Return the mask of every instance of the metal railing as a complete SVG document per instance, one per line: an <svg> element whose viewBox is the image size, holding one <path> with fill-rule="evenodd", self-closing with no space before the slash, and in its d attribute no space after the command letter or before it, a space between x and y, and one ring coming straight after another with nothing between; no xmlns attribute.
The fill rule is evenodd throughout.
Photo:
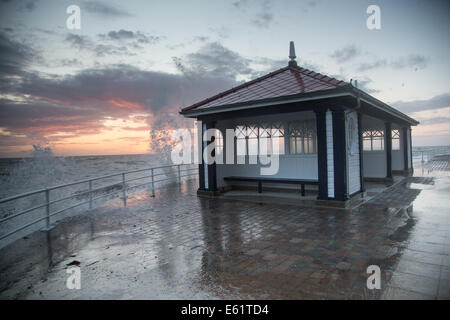
<svg viewBox="0 0 450 320"><path fill-rule="evenodd" d="M434 158L438 156L449 155L450 153L450 148L446 147L435 147L437 148L432 148L425 150L414 150L413 148L412 155L413 153L413 158L420 159L420 162L423 164L428 162Z"/></svg>
<svg viewBox="0 0 450 320"><path fill-rule="evenodd" d="M44 216L39 217L1 235L0 240L10 237L16 233L40 222L46 220L44 229L48 230L51 228L52 218L53 217L74 208L87 204L90 211L93 207L94 201L104 198L122 194L123 205L127 206L127 190L134 189L146 186L151 186L152 197L155 197L156 184L165 181L175 180L180 185L183 177L193 176L197 174L198 166L191 164L182 164L180 165L171 165L140 169L116 173L87 179L45 188L32 191L0 199L0 205L40 194L45 195L45 202L15 212L15 207L2 218L0 218L0 224L4 223L12 219L32 212L45 207L45 212ZM56 199L51 198L52 192L68 187L86 184L87 190L70 194ZM87 199L57 210L52 212L52 205L68 200L79 199L84 195ZM93 188L94 181L95 182L116 177L121 177L120 181L97 188ZM127 179L127 176L138 173L146 173L146 175ZM149 181L132 185L129 183L146 179ZM176 172L166 172L176 167ZM94 197L94 195L106 191L106 193ZM112 189L112 193L107 191Z"/></svg>

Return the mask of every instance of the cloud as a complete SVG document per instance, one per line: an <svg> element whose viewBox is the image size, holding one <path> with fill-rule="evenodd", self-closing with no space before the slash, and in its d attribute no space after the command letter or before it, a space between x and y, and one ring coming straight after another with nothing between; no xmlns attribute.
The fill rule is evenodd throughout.
<svg viewBox="0 0 450 320"><path fill-rule="evenodd" d="M218 42L207 43L196 52L187 55L183 58L173 58L179 70L183 73L189 75L200 75L204 77L222 78L234 81L238 75L249 75L254 71L249 67L250 61L237 53L226 48Z"/></svg>
<svg viewBox="0 0 450 320"><path fill-rule="evenodd" d="M420 122L421 125L432 125L437 124L450 123L450 117L437 117L435 118L421 119Z"/></svg>
<svg viewBox="0 0 450 320"><path fill-rule="evenodd" d="M5 99L0 100L0 127L14 135L23 134L30 138L44 137L54 134L73 134L78 135L98 133L105 129L103 122L110 119L127 119L132 120L136 114L145 115L148 125L148 129L155 128L184 126L185 119L178 115L179 108L190 104L229 87L231 83L223 79L188 78L183 75L177 75L158 72L144 71L128 65L114 65L106 68L94 69L86 69L74 75L59 77L41 77L35 74L28 74L21 79L20 84L10 88L8 94L19 98L15 100Z"/></svg>
<svg viewBox="0 0 450 320"><path fill-rule="evenodd" d="M33 49L27 45L23 43L16 41L12 40L8 37L4 33L0 32L0 76L10 75L19 75L23 73L24 67L31 63L33 60L38 58L38 53Z"/></svg>
<svg viewBox="0 0 450 320"><path fill-rule="evenodd" d="M341 63L346 62L353 59L360 54L359 48L358 50L355 45L348 45L340 49L338 49L333 52L330 56L335 59L338 63Z"/></svg>
<svg viewBox="0 0 450 320"><path fill-rule="evenodd" d="M237 8L241 8L247 4L248 2L248 0L239 0L234 2L233 1L233 6L235 6Z"/></svg>
<svg viewBox="0 0 450 320"><path fill-rule="evenodd" d="M374 89L375 88L371 87L371 84L373 84L373 80L367 77L363 77L365 78L359 79L358 80L357 85L358 83L358 88L368 93L376 93L380 92L380 90Z"/></svg>
<svg viewBox="0 0 450 320"><path fill-rule="evenodd" d="M444 108L450 106L450 93L443 93L445 94L438 95L430 99L424 100L404 101L400 101L389 103L394 107L405 113L411 113L423 111L427 110L431 110Z"/></svg>
<svg viewBox="0 0 450 320"><path fill-rule="evenodd" d="M120 45L111 44L97 43L93 41L87 36L83 36L75 34L70 33L66 36L65 41L67 42L74 48L80 50L84 50L89 51L96 55L96 56L101 57L107 55L133 55L125 44L118 44Z"/></svg>
<svg viewBox="0 0 450 320"><path fill-rule="evenodd" d="M428 65L429 61L430 60L425 57L420 55L412 54L405 57L401 57L396 59L397 60L392 61L391 66L396 69L410 68L414 68L416 69L414 70L423 69Z"/></svg>
<svg viewBox="0 0 450 320"><path fill-rule="evenodd" d="M67 34L65 41L78 50L84 50L89 51L99 57L102 57L108 55L136 55L133 51L135 49L143 49L143 46L156 43L160 41L162 37L147 35L139 31L135 31L135 32L122 29L118 31L111 31L106 34L101 34L97 35L98 41L93 41L90 37L71 33Z"/></svg>
<svg viewBox="0 0 450 320"><path fill-rule="evenodd" d="M111 31L106 34L101 34L98 36L102 39L114 40L121 41L127 41L134 40L141 44L154 43L155 43L161 40L162 39L158 36L148 36L143 33L139 31L134 32L127 30L121 29L118 31Z"/></svg>
<svg viewBox="0 0 450 320"><path fill-rule="evenodd" d="M93 67L82 70L74 74L65 75L43 74L22 69L27 56L18 59L14 64L17 81L6 78L3 88L4 98L0 100L0 128L1 138L23 144L27 141L29 146L31 141L64 141L65 137L100 133L108 128L105 123L115 119L124 119L141 125L135 126L126 125L125 131L145 131L146 127L142 123L147 123L147 129L168 129L187 126L190 122L178 114L179 109L237 85L236 78L243 75L254 77L258 72L250 66L259 64L260 69L282 62L269 59L248 59L216 42L207 43L197 51L174 59L181 74L147 71L127 64L114 64L102 67ZM91 48L91 40L78 35L69 36L67 41L80 48ZM12 42L9 56L21 56L17 54L27 50ZM70 65L79 63L78 59L66 60L65 64Z"/></svg>
<svg viewBox="0 0 450 320"><path fill-rule="evenodd" d="M399 57L390 61L386 59L379 59L369 63L362 63L357 67L357 71L366 71L385 67L389 67L395 69L403 69L412 68L416 71L420 69L423 69L427 67L430 61L430 59L420 55L414 54L409 54L411 55Z"/></svg>
<svg viewBox="0 0 450 320"><path fill-rule="evenodd" d="M249 0L239 0L232 3L235 9L237 9L245 13L250 6L251 6L253 10L256 6L257 13L252 17L251 23L259 28L268 28L274 19L271 2L268 0L262 0L254 1L250 2Z"/></svg>
<svg viewBox="0 0 450 320"><path fill-rule="evenodd" d="M261 9L260 11L252 21L252 23L256 26L260 28L268 28L272 22L274 18L274 17L271 11L271 6L269 1L267 0L266 0L262 2Z"/></svg>
<svg viewBox="0 0 450 320"><path fill-rule="evenodd" d="M126 11L115 7L107 3L102 2L98 1L85 1L82 6L82 9L84 9L89 12L105 16L114 17L128 17L133 15Z"/></svg>
<svg viewBox="0 0 450 320"><path fill-rule="evenodd" d="M373 62L367 63L362 63L357 67L357 71L361 71L361 72L379 68L387 66L388 64L386 60L387 59L380 59Z"/></svg>

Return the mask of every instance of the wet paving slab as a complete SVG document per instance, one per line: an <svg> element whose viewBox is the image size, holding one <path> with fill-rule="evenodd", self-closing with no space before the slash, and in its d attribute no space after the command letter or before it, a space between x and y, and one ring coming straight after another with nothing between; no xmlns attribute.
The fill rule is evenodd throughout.
<svg viewBox="0 0 450 320"><path fill-rule="evenodd" d="M127 200L128 208L121 208L122 200L111 201L103 207L62 221L49 232L36 232L0 250L0 299L285 299L450 299L450 220L448 215L450 180L447 176L432 177L408 177L355 209L314 208L275 204L262 204L221 199L200 198L196 196L197 181L193 180L158 190L154 199L148 192L137 192ZM372 265L380 266L381 274L381 290L367 288L367 268ZM79 265L81 273L81 289L68 289L66 285L70 264Z"/></svg>

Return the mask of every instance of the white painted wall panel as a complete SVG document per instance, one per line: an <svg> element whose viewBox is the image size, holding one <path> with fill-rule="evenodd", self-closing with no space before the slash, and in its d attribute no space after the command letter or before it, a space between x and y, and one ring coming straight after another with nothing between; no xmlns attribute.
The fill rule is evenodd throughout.
<svg viewBox="0 0 450 320"><path fill-rule="evenodd" d="M373 178L385 178L387 173L386 162L386 155L385 151L363 151L363 161L364 177Z"/></svg>
<svg viewBox="0 0 450 320"><path fill-rule="evenodd" d="M347 191L349 195L351 195L361 190L360 179L360 158L359 149L358 126L358 119L357 112L353 111L348 111L346 114L346 138L347 166Z"/></svg>
<svg viewBox="0 0 450 320"><path fill-rule="evenodd" d="M286 154L279 156L279 170L277 174L267 177L281 178L318 179L317 154L297 155ZM315 119L314 112L296 112L269 116L249 117L241 119L234 119L216 122L216 128L220 129L225 137L225 128L233 129L239 121L248 122L281 121L286 123L289 121L298 120ZM239 176L258 177L263 176L260 174L261 164L248 164L248 158L245 164L216 164L217 186L221 187L227 184L223 181L223 177L230 176ZM224 152L224 161L226 158L226 149Z"/></svg>
<svg viewBox="0 0 450 320"><path fill-rule="evenodd" d="M392 170L404 170L403 149L402 147L401 150L392 150Z"/></svg>
<svg viewBox="0 0 450 320"><path fill-rule="evenodd" d="M327 152L327 169L328 191L328 197L334 198L335 194L334 189L334 157L333 138L333 134L332 115L331 111L328 110L326 114L326 130Z"/></svg>

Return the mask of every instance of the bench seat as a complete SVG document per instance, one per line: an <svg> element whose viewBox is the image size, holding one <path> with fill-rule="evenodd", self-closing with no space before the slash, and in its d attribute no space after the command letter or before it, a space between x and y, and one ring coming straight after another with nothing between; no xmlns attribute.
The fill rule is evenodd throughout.
<svg viewBox="0 0 450 320"><path fill-rule="evenodd" d="M296 184L301 185L301 195L305 197L305 185L318 185L318 180L308 179L283 178L256 177L228 176L230 177L224 177L224 181L237 181L254 182L258 182L258 193L262 193L262 183L271 183L292 184Z"/></svg>

